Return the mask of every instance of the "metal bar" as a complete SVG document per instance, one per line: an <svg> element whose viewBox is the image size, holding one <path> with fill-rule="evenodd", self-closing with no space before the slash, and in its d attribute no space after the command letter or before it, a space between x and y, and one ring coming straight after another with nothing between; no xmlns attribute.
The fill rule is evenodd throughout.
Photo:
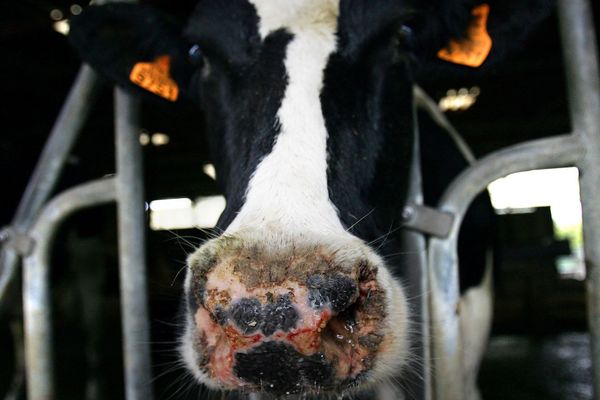
<svg viewBox="0 0 600 400"><path fill-rule="evenodd" d="M125 367L126 396L127 400L152 400L151 371L151 360L149 348L149 330L146 279L144 192L142 166L142 154L139 142L139 102L119 89L115 89L115 98L117 172L118 216L121 298L121 311Z"/></svg>
<svg viewBox="0 0 600 400"><path fill-rule="evenodd" d="M25 351L28 400L47 400L55 398L54 393L52 365L52 352L51 307L49 288L49 263L50 251L55 234L61 222L68 216L80 209L112 201L115 199L115 184L114 177L83 184L68 190L59 195L47 204L34 222L30 230L32 239L35 244L32 253L24 257L23 280L23 305L25 333Z"/></svg>
<svg viewBox="0 0 600 400"><path fill-rule="evenodd" d="M452 124L434 101L422 88L417 85L415 85L413 89L413 93L415 101L418 107L426 111L432 120L448 133L467 162L471 165L476 162L476 158L473 152L462 136Z"/></svg>
<svg viewBox="0 0 600 400"><path fill-rule="evenodd" d="M75 141L92 108L99 86L99 81L96 75L89 66L83 65L80 70L55 123L17 209L15 216L12 222L12 227L20 234L25 234L53 190ZM17 254L11 248L3 247L0 253L0 302L1 304L9 284L15 275L18 258Z"/></svg>
<svg viewBox="0 0 600 400"><path fill-rule="evenodd" d="M578 165L580 172L580 187L583 216L584 250L585 254L588 322L591 336L591 345L593 366L594 398L600 398L600 204L598 200L600 196L600 75L596 39L591 4L586 0L560 0L558 4L563 48L572 124L585 148L584 155Z"/></svg>
<svg viewBox="0 0 600 400"><path fill-rule="evenodd" d="M459 297L457 243L460 225L468 207L474 198L493 181L509 174L526 170L573 165L579 160L582 149L581 142L571 135L565 135L522 143L493 153L482 159L459 175L448 188L440 201L439 209L456 215L449 237L445 239L435 238L430 239L428 252L430 269L432 333L432 356L435 363L433 370L435 398L439 400L464 400L465 396L461 336L459 324Z"/></svg>
<svg viewBox="0 0 600 400"><path fill-rule="evenodd" d="M427 294L429 290L427 260L425 256L426 250L426 242L423 233L408 229L403 229L401 233L401 249L405 254L405 262L412 266L400 272L401 278L405 283L405 295L410 299L409 309L412 310L409 331L409 337L415 362L403 372L402 376L397 377L398 387L394 387L390 384L382 384L377 387L377 400L395 400L401 398L412 398L424 400L431 400L430 349L429 306ZM415 101L412 115L414 128L411 166L408 178L409 183L406 198L407 205L403 211L404 223L410 218L406 214L407 208L421 206L423 202L419 131L417 115L417 101Z"/></svg>
<svg viewBox="0 0 600 400"><path fill-rule="evenodd" d="M430 286L426 253L426 241L424 235L418 232L404 231L403 238L407 245L408 253L412 252L411 263L418 274L415 281L416 293L409 293L410 298L415 299L419 313L419 319L412 322L418 325L410 329L416 331L418 337L416 341L421 350L417 355L422 358L417 372L416 381L420 384L420 388L414 388L412 392L414 396L423 400L431 400L432 392L430 330L430 307L427 294L430 290ZM410 169L410 184L407 199L409 204L420 205L424 204L421 168L421 148L417 113L418 101L416 101L413 109L414 133L413 154L412 165ZM410 397L407 392L405 397Z"/></svg>

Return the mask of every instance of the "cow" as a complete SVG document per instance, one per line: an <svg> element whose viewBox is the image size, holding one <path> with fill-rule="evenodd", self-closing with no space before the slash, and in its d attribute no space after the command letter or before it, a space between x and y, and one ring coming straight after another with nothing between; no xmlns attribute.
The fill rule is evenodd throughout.
<svg viewBox="0 0 600 400"><path fill-rule="evenodd" d="M119 86L171 102L192 101L205 116L210 149L227 205L217 224L218 234L189 255L184 287L185 325L179 348L182 361L200 384L215 390L257 392L279 395L302 393L344 395L392 381L411 369L412 300L406 293L409 264L401 257L389 257L403 251L398 238L406 204L414 138L413 86L422 76L479 73L518 45L551 6L547 0L407 0L201 0L183 27L150 6L118 3L91 7L72 21L70 38L83 60ZM462 313L463 327L481 320L485 326L465 330L469 343L484 343L489 329L489 299L470 290L487 281L482 254L461 265L461 289L469 303L464 309L483 309L483 316ZM464 235L461 256L477 252L469 242L487 234L483 225L475 223L471 235ZM467 373L474 377L483 346L468 352ZM435 160L455 157L451 144L438 150ZM467 379L470 399L479 397L473 379ZM433 202L441 191L439 186L424 188ZM444 174L446 167L439 161L434 173Z"/></svg>

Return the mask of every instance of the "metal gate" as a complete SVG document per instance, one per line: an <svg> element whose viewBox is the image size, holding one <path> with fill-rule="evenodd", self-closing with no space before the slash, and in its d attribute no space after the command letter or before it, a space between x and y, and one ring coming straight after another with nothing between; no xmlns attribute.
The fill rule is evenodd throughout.
<svg viewBox="0 0 600 400"><path fill-rule="evenodd" d="M48 200L76 138L91 110L99 85L95 72L83 65L58 117L10 226L1 232L3 244L0 255L0 305L6 297L7 288L17 273L19 262L23 261L23 293L27 390L29 400L46 400L56 398L53 387L49 274L49 251L58 225L69 215L83 208L116 201L118 205L121 305L124 346L126 396L128 400L152 400L146 282L144 233L145 229L141 153L138 139L138 103L120 90L115 89L117 176L97 180L77 186ZM456 247L460 225L470 202L494 180L515 172L543 168L573 166L579 167L584 227L588 316L592 350L594 397L600 399L600 200L600 120L600 74L590 0L559 0L558 5L568 85L572 132L559 136L522 143L491 154L464 171L448 188L438 206L438 210L454 215L451 232L446 238L430 238L426 258L421 259L422 287L430 296L422 299L421 310L424 325L423 333L425 361L422 397L427 400L464 400L461 334L458 321L459 292ZM414 246L425 249L425 240L412 236ZM382 390L379 397L388 398ZM414 195L418 202L418 190Z"/></svg>

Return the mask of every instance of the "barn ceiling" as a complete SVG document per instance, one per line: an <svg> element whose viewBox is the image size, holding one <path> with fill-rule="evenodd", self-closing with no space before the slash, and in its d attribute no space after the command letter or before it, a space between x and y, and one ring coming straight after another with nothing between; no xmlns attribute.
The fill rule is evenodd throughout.
<svg viewBox="0 0 600 400"><path fill-rule="evenodd" d="M80 63L69 47L65 36L54 31L50 12L56 8L69 17L72 1L4 0L0 5L0 48L2 52L0 71L3 98L0 113L3 126L0 138L0 171L4 172L0 217L2 226L9 222L46 137L78 69ZM511 57L510 61L496 67L486 76L457 81L440 80L426 83L425 88L437 99L443 97L448 89L479 87L481 92L473 106L465 111L447 113L451 119L465 136L477 155L482 155L500 147L528 139L568 132L569 125L557 24L557 19L554 14L532 36L526 47ZM215 184L202 173L202 165L209 160L202 132L202 116L192 109L178 109L155 104L145 104L143 127L150 132L165 132L171 139L165 146L145 146L149 198L186 195L191 196L218 191ZM62 187L113 172L112 137L112 109L110 92L107 88L99 100L92 117L70 160L61 183ZM196 3L190 0L172 2L162 0L151 2L183 17Z"/></svg>

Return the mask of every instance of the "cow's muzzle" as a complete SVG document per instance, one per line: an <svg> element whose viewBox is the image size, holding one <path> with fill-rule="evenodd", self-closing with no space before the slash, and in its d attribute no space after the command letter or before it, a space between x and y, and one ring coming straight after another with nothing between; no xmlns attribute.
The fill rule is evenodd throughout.
<svg viewBox="0 0 600 400"><path fill-rule="evenodd" d="M189 322L187 337L194 352L193 363L209 386L230 389L260 390L280 394L313 391L337 391L357 385L370 373L384 340L386 329L385 321L388 311L385 291L377 278L379 268L363 257L348 257L319 246L295 247L291 250L275 251L228 238L206 245L190 257L187 287Z"/></svg>

